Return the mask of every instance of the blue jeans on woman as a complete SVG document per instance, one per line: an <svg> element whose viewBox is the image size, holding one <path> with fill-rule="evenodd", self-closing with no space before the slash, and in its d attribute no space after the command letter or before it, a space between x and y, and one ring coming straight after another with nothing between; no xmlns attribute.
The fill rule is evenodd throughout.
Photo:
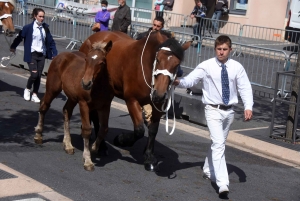
<svg viewBox="0 0 300 201"><path fill-rule="evenodd" d="M216 33L220 32L219 31L219 22L216 20L219 20L221 18L222 12L223 11L215 11L211 19L212 19L212 24L214 29L212 30Z"/></svg>

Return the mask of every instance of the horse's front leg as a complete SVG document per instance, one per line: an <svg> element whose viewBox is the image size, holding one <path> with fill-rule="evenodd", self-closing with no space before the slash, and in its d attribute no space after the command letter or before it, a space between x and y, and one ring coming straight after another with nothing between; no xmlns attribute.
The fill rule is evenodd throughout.
<svg viewBox="0 0 300 201"><path fill-rule="evenodd" d="M94 169L94 165L91 159L91 154L89 148L89 140L91 135L92 129L89 118L89 108L87 102L83 101L80 101L79 103L81 119L82 123L82 129L81 134L83 138L84 149L83 153L84 169L89 171L93 171Z"/></svg>
<svg viewBox="0 0 300 201"><path fill-rule="evenodd" d="M97 132L97 137L92 147L92 151L95 153L98 153L100 147L100 152L104 154L104 155L108 155L107 149L108 149L105 143L105 138L107 134L108 130L108 126L110 110L110 103L108 104L103 106L101 110L97 110L98 114L99 121L100 127L98 134Z"/></svg>
<svg viewBox="0 0 300 201"><path fill-rule="evenodd" d="M34 137L34 140L36 144L42 144L43 139L42 134L44 125L44 121L45 115L48 110L50 106L50 104L53 99L52 97L48 97L46 91L46 93L42 100L39 110L39 117L37 126L35 127L35 131L36 133ZM45 102L45 97L47 97L47 99Z"/></svg>
<svg viewBox="0 0 300 201"><path fill-rule="evenodd" d="M131 101L126 101L127 107L129 111L130 115L134 125L134 132L127 133L123 133L119 135L114 139L114 143L116 146L120 146L124 147L129 146L133 146L133 145L135 142L143 137L144 137L145 130L144 128L142 114L142 110L140 104L135 100Z"/></svg>
<svg viewBox="0 0 300 201"><path fill-rule="evenodd" d="M148 141L144 151L144 166L147 171L154 171L158 170L158 162L155 156L154 155L154 147L155 139L158 131L161 115L162 117L162 113L161 113L154 108L152 106L152 111L151 122L148 126Z"/></svg>
<svg viewBox="0 0 300 201"><path fill-rule="evenodd" d="M77 103L72 101L69 99L68 99L63 108L64 127L64 135L63 144L65 152L69 154L74 154L74 147L72 146L70 132L70 119L72 115L74 107L75 107Z"/></svg>

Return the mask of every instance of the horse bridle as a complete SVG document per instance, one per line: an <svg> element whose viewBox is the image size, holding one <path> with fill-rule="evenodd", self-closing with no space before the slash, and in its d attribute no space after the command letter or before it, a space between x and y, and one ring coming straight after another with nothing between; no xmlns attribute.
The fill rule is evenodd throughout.
<svg viewBox="0 0 300 201"><path fill-rule="evenodd" d="M12 17L12 14L5 14L1 16L0 15L0 20L5 19L9 17L13 18ZM0 2L9 3L11 3L11 1L5 0L0 0ZM14 7L14 8L16 7L12 4Z"/></svg>
<svg viewBox="0 0 300 201"><path fill-rule="evenodd" d="M169 76L170 80L170 83L168 89L169 91L176 77L176 73L174 74L171 73L167 70L166 69L162 70L156 69L157 61L158 61L157 57L158 53L160 50L164 50L167 51L172 52L170 48L166 47L164 47L160 48L156 53L156 56L153 64L152 81L151 86L152 84L151 91L153 90L153 87L155 83L155 76L160 75L158 74L162 74L166 76Z"/></svg>
<svg viewBox="0 0 300 201"><path fill-rule="evenodd" d="M1 61L0 62L0 67L7 67L10 61L15 55L16 54L12 52L9 56L5 57L2 57ZM1 22L2 20L3 19L8 19L6 18L11 17L12 19L12 14L5 14L1 16L0 17ZM15 5L13 1L7 0L0 0L0 2L9 3L13 6L14 6L14 10L16 6ZM5 35L6 42L8 43L9 47L10 45ZM6 65L2 63L5 62L6 62ZM5 6L7 6L6 4Z"/></svg>
<svg viewBox="0 0 300 201"><path fill-rule="evenodd" d="M147 82L145 75L142 60L145 48L151 33L152 33L152 29L147 38L141 54L141 64L144 80L146 84L151 90L150 97L151 101L153 104L154 108L160 112L165 112L166 114L166 132L170 135L172 135L175 129L175 115L173 117L173 127L170 133L168 131L168 111L170 108L172 104L173 108L173 114L175 114L174 112L174 91L175 87L174 87L173 83L176 77L176 73L172 74L167 70L166 69L162 70L156 69L158 59L157 58L158 52L162 50L169 51L171 52L171 49L168 47L161 47L156 53L155 59L153 65L151 87ZM166 97L167 103L168 101L166 108L165 105L166 102L162 105L161 110L157 108L153 102L152 97L152 96L154 89L155 80L155 76L160 75L158 74L162 74L166 76L169 76L170 80L170 82L168 88L168 96Z"/></svg>

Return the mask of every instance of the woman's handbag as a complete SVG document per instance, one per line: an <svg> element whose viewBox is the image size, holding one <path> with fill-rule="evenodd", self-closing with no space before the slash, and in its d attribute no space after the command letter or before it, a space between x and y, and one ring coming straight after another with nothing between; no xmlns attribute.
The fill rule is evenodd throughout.
<svg viewBox="0 0 300 201"><path fill-rule="evenodd" d="M94 25L92 27L92 31L96 32L100 31L101 28L100 23L94 23Z"/></svg>
<svg viewBox="0 0 300 201"><path fill-rule="evenodd" d="M155 9L156 11L160 11L160 5L156 4L158 5L155 5Z"/></svg>

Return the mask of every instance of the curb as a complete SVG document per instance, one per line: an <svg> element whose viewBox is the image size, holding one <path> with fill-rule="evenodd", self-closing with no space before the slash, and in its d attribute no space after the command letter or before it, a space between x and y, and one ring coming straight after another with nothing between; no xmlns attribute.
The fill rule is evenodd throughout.
<svg viewBox="0 0 300 201"><path fill-rule="evenodd" d="M54 191L54 190L47 186L25 175L20 173L5 165L1 163L0 164L0 169L17 177L15 178L6 179L0 180L0 189L6 189L0 191L0 198L2 198L14 196L20 196L30 194L37 194L38 197L43 197L49 200L66 201L70 201L72 200L68 198Z"/></svg>

